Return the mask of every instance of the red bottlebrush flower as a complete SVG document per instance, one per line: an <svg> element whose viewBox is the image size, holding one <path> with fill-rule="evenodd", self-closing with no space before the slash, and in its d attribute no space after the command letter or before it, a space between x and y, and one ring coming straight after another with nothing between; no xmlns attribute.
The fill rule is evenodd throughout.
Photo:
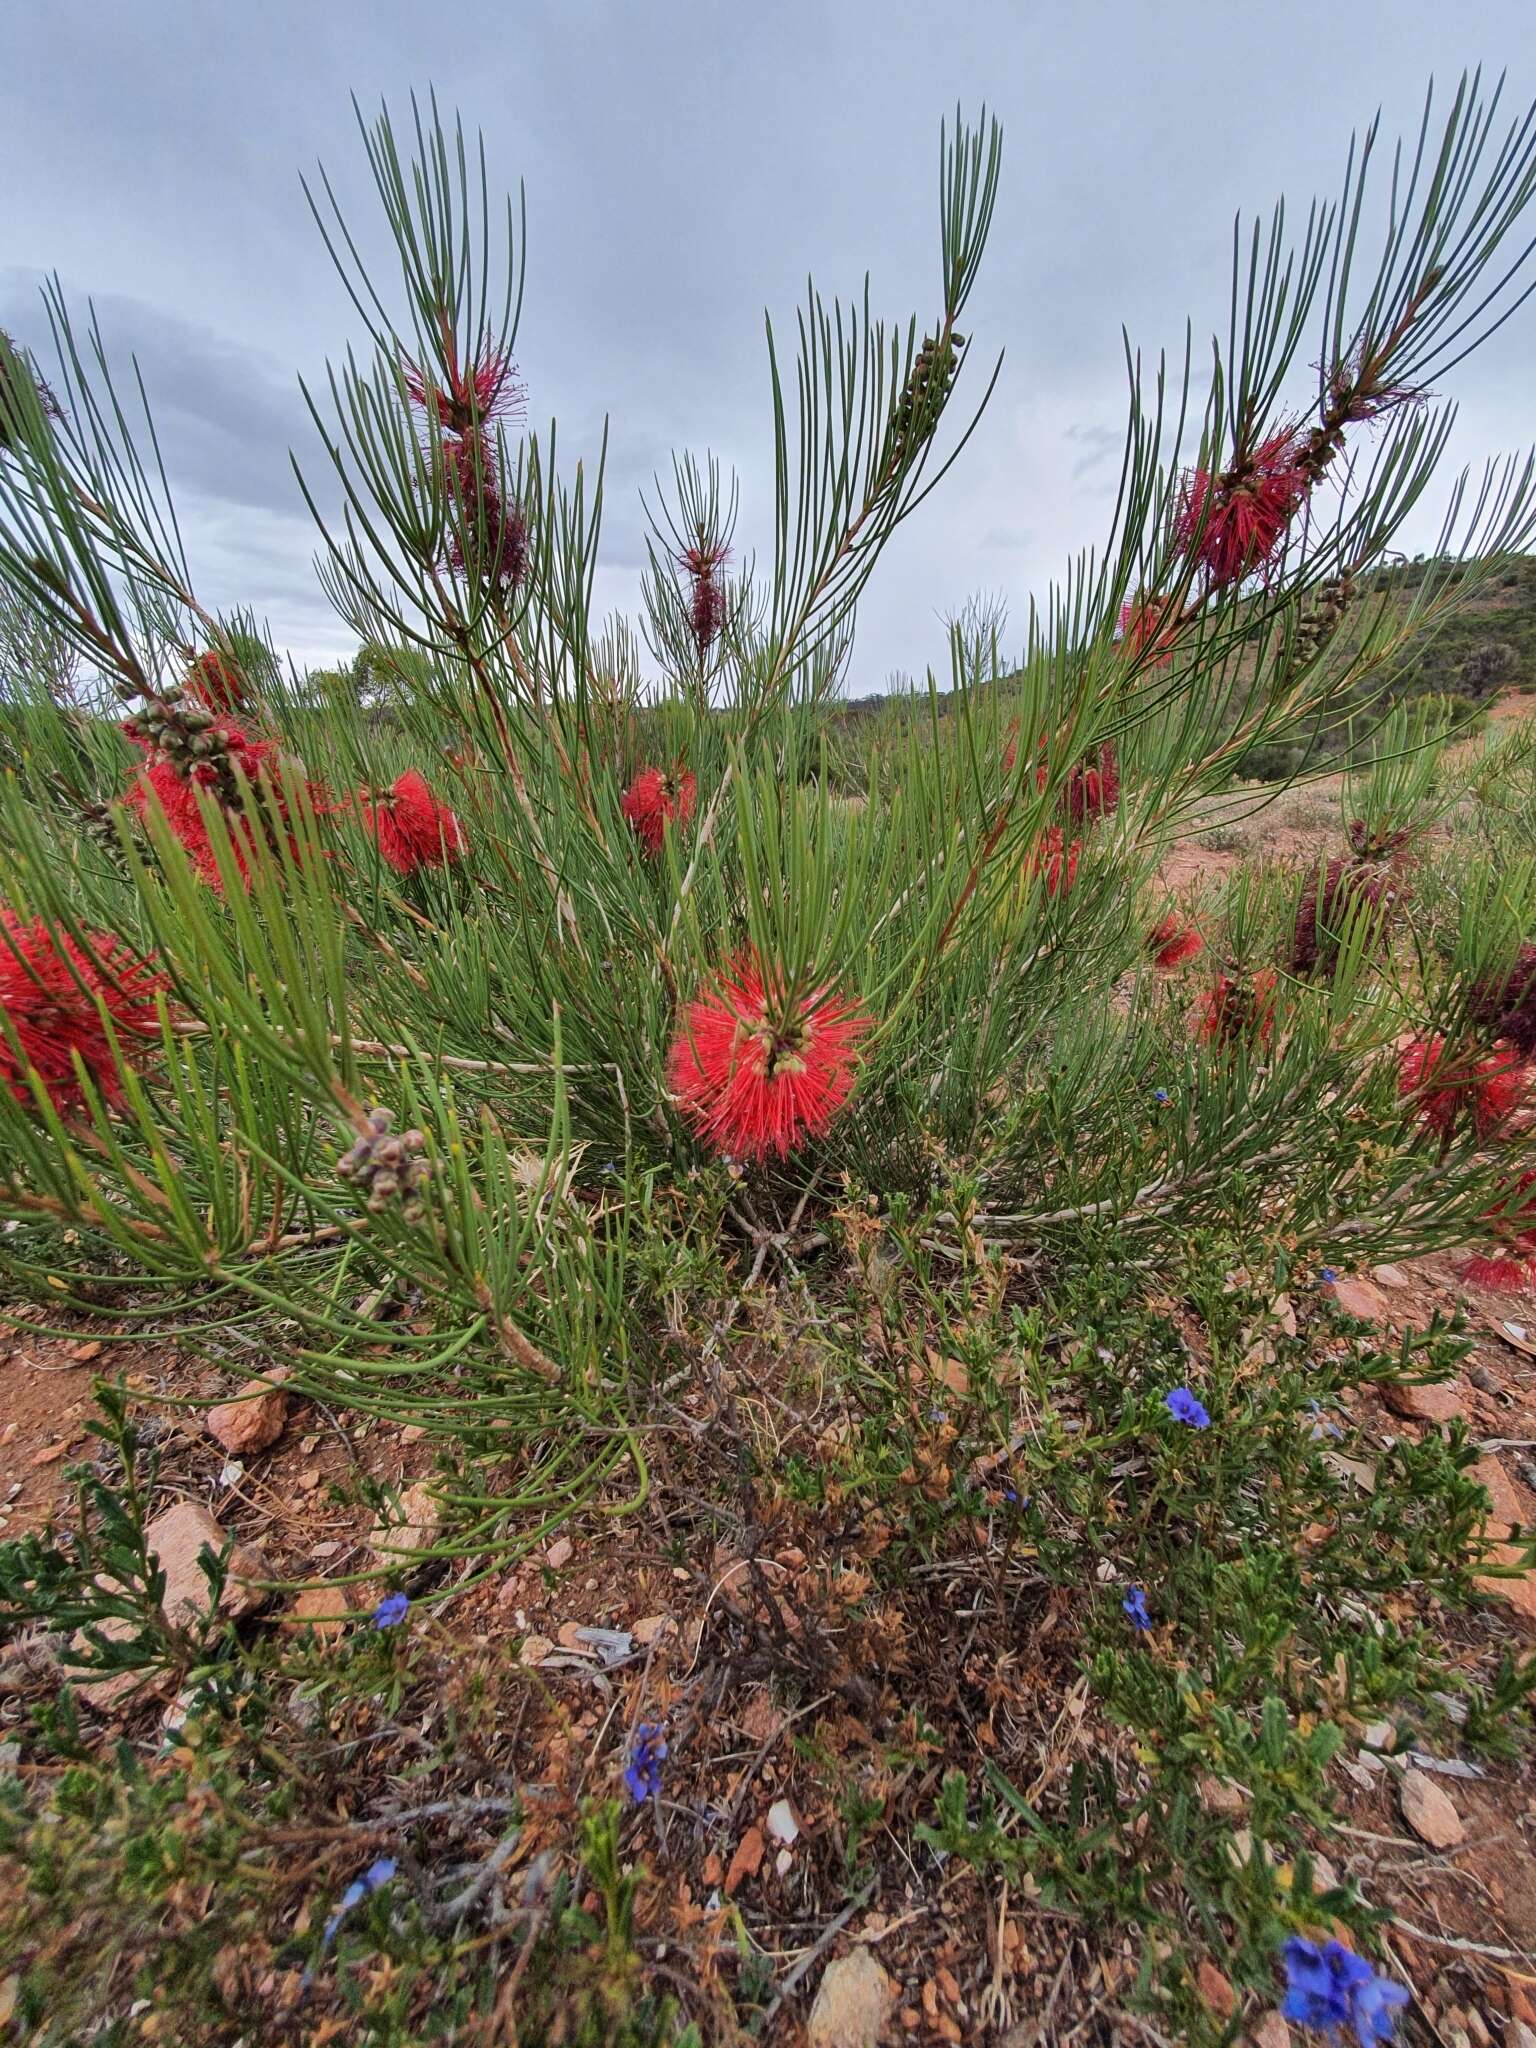
<svg viewBox="0 0 1536 2048"><path fill-rule="evenodd" d="M1250 977L1236 979L1223 972L1205 995L1198 1014L1197 1032L1202 1041L1229 1048L1244 1040L1267 1046L1273 1037L1277 978L1272 969L1261 969Z"/></svg>
<svg viewBox="0 0 1536 2048"><path fill-rule="evenodd" d="M9 910L0 910L0 1005L17 1045L0 1032L0 1078L19 1102L32 1099L26 1073L35 1069L59 1109L80 1108L86 1099L72 1060L76 1052L105 1102L115 1105L123 1099L123 1062L134 1055L133 1040L159 1038L155 997L167 984L147 960L128 951L114 935L90 932L87 949L65 935L55 935L42 918L28 924ZM104 1008L123 1044L114 1050L100 1011Z"/></svg>
<svg viewBox="0 0 1536 2048"><path fill-rule="evenodd" d="M1399 1094L1405 1101L1412 1100L1424 1124L1442 1137L1450 1137L1461 1111L1469 1111L1477 1136L1486 1138L1494 1134L1520 1105L1526 1093L1527 1072L1514 1047L1498 1044L1489 1055L1457 1049L1438 1036L1414 1040L1403 1050L1399 1065Z"/></svg>
<svg viewBox="0 0 1536 2048"><path fill-rule="evenodd" d="M701 543L684 551L681 561L691 583L690 622L700 661L704 660L723 627L726 608L725 592L718 579L718 573L728 556L728 549L722 544Z"/></svg>
<svg viewBox="0 0 1536 2048"><path fill-rule="evenodd" d="M696 802L697 782L692 772L680 768L669 773L655 767L641 769L621 798L620 809L640 839L646 852L653 855L660 852L668 825L685 826L693 814Z"/></svg>
<svg viewBox="0 0 1536 2048"><path fill-rule="evenodd" d="M477 364L451 372L445 388L411 362L404 363L403 372L410 399L419 410L429 414L435 409L443 427L456 434L465 434L496 419L520 416L526 395L511 358L492 352Z"/></svg>
<svg viewBox="0 0 1536 2048"><path fill-rule="evenodd" d="M1525 1058L1536 1057L1536 944L1522 946L1508 974L1487 978L1472 991L1472 1014L1478 1023L1513 1044Z"/></svg>
<svg viewBox="0 0 1536 2048"><path fill-rule="evenodd" d="M1043 874L1047 893L1053 897L1066 895L1074 885L1082 844L1078 838L1067 843L1061 826L1051 825L1025 861L1025 873L1030 876Z"/></svg>
<svg viewBox="0 0 1536 2048"><path fill-rule="evenodd" d="M1250 456L1215 478L1202 469L1187 477L1175 530L1179 546L1196 551L1212 586L1232 585L1266 565L1272 559L1309 490L1311 477L1301 460L1302 446L1291 428L1266 439Z"/></svg>
<svg viewBox="0 0 1536 2048"><path fill-rule="evenodd" d="M224 886L211 832L198 800L197 789L216 791L220 771L209 761L194 764L185 776L165 754L152 754L143 764L124 798L129 808L143 818L153 806L161 811L188 855L198 876L217 890ZM213 728L223 737L230 762L239 769L258 800L257 820L244 812L228 812L234 859L243 881L249 886L253 834L264 823L288 824L290 780L284 783L279 745L269 740L255 740L229 719L219 718ZM330 808L324 792L309 784L310 801L317 814ZM299 852L297 841L290 835L288 845L296 858Z"/></svg>
<svg viewBox="0 0 1536 2048"><path fill-rule="evenodd" d="M235 663L211 648L198 658L185 674L184 686L206 709L223 714L229 714L243 707L248 702L245 676Z"/></svg>
<svg viewBox="0 0 1536 2048"><path fill-rule="evenodd" d="M1192 925L1184 924L1176 916L1168 915L1147 933L1145 943L1155 967L1162 972L1172 972L1187 960L1196 956L1204 949L1204 939Z"/></svg>
<svg viewBox="0 0 1536 2048"><path fill-rule="evenodd" d="M1368 919L1367 943L1373 950L1385 939L1398 894L1391 868L1335 856L1321 873L1314 869L1303 891L1293 928L1289 966L1292 973L1305 977L1318 970L1329 976L1337 963L1340 941L1345 927L1359 916Z"/></svg>
<svg viewBox="0 0 1536 2048"><path fill-rule="evenodd" d="M1160 597L1139 597L1123 604L1120 613L1121 646L1133 657L1147 652L1153 666L1166 666L1171 660L1180 624L1173 599Z"/></svg>
<svg viewBox="0 0 1536 2048"><path fill-rule="evenodd" d="M669 1083L697 1134L722 1155L749 1160L785 1155L805 1140L823 1134L851 1092L857 1075L858 1047L871 1022L858 1005L824 986L792 998L777 977L748 955L729 968L709 991L689 1004L669 1056Z"/></svg>
<svg viewBox="0 0 1536 2048"><path fill-rule="evenodd" d="M437 800L422 774L410 769L397 778L386 798L360 801L359 811L385 862L401 874L409 874L421 868L457 863L468 845L460 821L451 809Z"/></svg>

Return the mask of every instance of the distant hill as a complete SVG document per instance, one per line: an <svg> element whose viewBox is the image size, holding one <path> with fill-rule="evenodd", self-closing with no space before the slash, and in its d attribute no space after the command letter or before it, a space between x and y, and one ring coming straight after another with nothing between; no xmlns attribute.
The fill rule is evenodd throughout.
<svg viewBox="0 0 1536 2048"><path fill-rule="evenodd" d="M1485 576L1460 611L1433 624L1409 645L1386 682L1385 697L1392 702L1432 694L1446 698L1451 716L1474 723L1493 698L1510 691L1536 692L1536 555L1512 556ZM1346 745L1341 731L1318 738L1267 742L1242 758L1237 771L1243 779L1278 780L1307 767L1342 758ZM1384 593L1405 611L1428 574L1444 585L1482 576L1483 564L1448 565L1438 559L1422 557L1377 569L1361 581L1361 596L1379 597ZM893 723L929 716L926 698L878 694L847 700L837 721L848 736L872 720ZM1371 702L1380 703L1381 677L1371 679ZM948 692L940 697L940 717L944 715Z"/></svg>

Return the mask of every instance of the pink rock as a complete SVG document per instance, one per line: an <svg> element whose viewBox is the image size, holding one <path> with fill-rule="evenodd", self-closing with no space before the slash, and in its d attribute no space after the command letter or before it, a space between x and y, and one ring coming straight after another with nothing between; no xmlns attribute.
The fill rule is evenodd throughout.
<svg viewBox="0 0 1536 2048"><path fill-rule="evenodd" d="M1385 1404L1396 1414L1407 1419L1429 1423L1444 1423L1464 1414L1465 1410L1456 1382L1422 1385L1386 1383L1380 1388Z"/></svg>
<svg viewBox="0 0 1536 2048"><path fill-rule="evenodd" d="M1420 1838L1437 1850L1448 1850L1464 1840L1464 1826L1448 1794L1425 1773L1411 1767L1404 1774L1398 1794L1404 1819Z"/></svg>
<svg viewBox="0 0 1536 2048"><path fill-rule="evenodd" d="M280 1382L287 1377L286 1367L274 1367L264 1379L252 1379L229 1401L207 1411L206 1424L209 1433L231 1456L246 1456L270 1447L279 1438L287 1421L290 1399Z"/></svg>
<svg viewBox="0 0 1536 2048"><path fill-rule="evenodd" d="M876 2048L895 1997L895 1988L883 1967L867 1948L861 1947L827 1965L806 2025L809 2048ZM728 1876L727 1891L733 1889Z"/></svg>
<svg viewBox="0 0 1536 2048"><path fill-rule="evenodd" d="M229 1539L226 1531L202 1505L182 1500L151 1520L145 1532L147 1546L165 1575L164 1612L172 1627L188 1628L208 1616L211 1586L198 1561L205 1550L217 1558ZM253 1612L266 1603L270 1594L252 1582L271 1575L265 1557L255 1546L237 1545L231 1550L219 1610L234 1619ZM141 1674L129 1670L78 1685L81 1698L98 1709L108 1708L139 1686ZM110 1640L128 1640L135 1632L127 1620L107 1619L99 1632ZM72 1640L76 1651L88 1647L83 1629Z"/></svg>
<svg viewBox="0 0 1536 2048"><path fill-rule="evenodd" d="M1332 1283L1331 1291L1340 1310L1346 1314L1366 1321L1383 1322L1392 1314L1391 1307L1384 1293L1373 1281L1355 1276L1345 1276Z"/></svg>
<svg viewBox="0 0 1536 2048"><path fill-rule="evenodd" d="M346 1587L317 1587L307 1588L297 1596L286 1620L291 1627L312 1629L319 1638L328 1639L340 1634L350 1607Z"/></svg>
<svg viewBox="0 0 1536 2048"><path fill-rule="evenodd" d="M371 1543L375 1553L390 1561L431 1547L437 1539L441 1517L440 1504L427 1486L419 1483L406 1488L400 1496L398 1515L380 1519L372 1532Z"/></svg>
<svg viewBox="0 0 1536 2048"><path fill-rule="evenodd" d="M1491 1503L1489 1523L1498 1533L1505 1536L1516 1523L1528 1528L1536 1524L1536 1506L1493 1455L1484 1455L1469 1468L1468 1476L1483 1486L1489 1494Z"/></svg>

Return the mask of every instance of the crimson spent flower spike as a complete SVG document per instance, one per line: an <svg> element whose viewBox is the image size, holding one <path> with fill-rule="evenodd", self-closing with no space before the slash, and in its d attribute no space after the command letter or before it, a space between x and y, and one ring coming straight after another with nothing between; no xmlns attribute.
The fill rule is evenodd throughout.
<svg viewBox="0 0 1536 2048"><path fill-rule="evenodd" d="M722 543L712 543L702 539L698 544L685 550L681 561L690 581L690 624L700 660L704 661L723 627L726 607L725 593L718 574L728 557L729 549Z"/></svg>
<svg viewBox="0 0 1536 2048"><path fill-rule="evenodd" d="M1197 1033L1202 1040L1225 1050L1244 1042L1267 1047L1273 1035L1277 977L1272 969L1261 969L1250 976L1222 973L1208 990L1197 1016Z"/></svg>
<svg viewBox="0 0 1536 2048"><path fill-rule="evenodd" d="M206 710L216 714L230 714L243 708L248 700L248 688L245 676L236 662L214 649L208 649L190 666L184 679L184 687Z"/></svg>
<svg viewBox="0 0 1536 2048"><path fill-rule="evenodd" d="M445 386L408 360L403 364L403 374L412 404L425 415L435 411L446 429L460 435L498 419L520 418L526 395L511 358L493 349L466 368L451 367Z"/></svg>
<svg viewBox="0 0 1536 2048"><path fill-rule="evenodd" d="M1195 554L1213 588L1227 587L1270 565L1308 493L1313 479L1302 461L1303 446L1294 428L1283 428L1217 476L1199 468L1187 478L1174 530L1180 547Z"/></svg>

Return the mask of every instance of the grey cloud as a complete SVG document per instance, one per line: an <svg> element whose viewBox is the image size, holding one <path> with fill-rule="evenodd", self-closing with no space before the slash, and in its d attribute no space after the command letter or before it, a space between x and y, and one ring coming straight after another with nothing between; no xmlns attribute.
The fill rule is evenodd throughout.
<svg viewBox="0 0 1536 2048"><path fill-rule="evenodd" d="M120 396L131 416L138 411L130 365L138 361L167 468L179 484L212 500L285 511L302 502L288 460L289 445L308 440L308 418L295 376L269 352L138 298L71 291L66 282L65 297L78 347L89 360L88 326L92 306ZM9 269L0 274L0 323L26 342L46 373L54 353L37 275Z"/></svg>
<svg viewBox="0 0 1536 2048"><path fill-rule="evenodd" d="M1074 11L987 0L943 13L865 0L746 9L700 0L637 7L626 0L461 0L448 27L413 0L269 0L261 9L209 8L204 0L56 0L8 20L0 110L0 185L10 195L0 323L39 338L30 280L53 265L98 302L112 347L142 355L194 566L229 601L267 609L280 644L329 653L337 639L309 566L316 538L288 469L287 446L312 446L296 379L358 334L298 190L297 172L323 157L366 249L387 281L389 246L372 213L347 94L404 112L409 87L435 77L441 103L485 130L493 185L529 184L529 293L518 351L535 423L559 416L562 467L595 458L604 412L611 420L601 595L632 603L645 545L639 494L678 446L711 447L742 470L741 550L764 553L772 535L772 441L761 311L767 306L787 352L808 269L827 293L857 294L867 268L877 310L929 317L937 287L936 124L956 103L989 99L1008 132L993 244L966 323L980 355L1009 350L991 413L946 484L898 537L864 601L850 690L944 659L941 615L1004 574L1016 619L1077 548L1099 542L1121 442L1123 322L1149 357L1223 321L1233 212L1335 190L1349 131L1383 103L1389 129L1413 124L1428 73L1454 78L1470 55L1515 63L1511 102L1533 94L1526 0L1485 0L1469 52L1466 22L1431 0L1360 0L1351 19L1360 62L1331 68L1311 60L1336 35L1334 0L1297 0L1282 14L1198 0L1163 9L1117 0ZM1464 407L1451 455L1456 464L1536 438L1536 405L1526 373L1536 316L1529 312L1453 380ZM1307 80L1304 97L1262 89L1279 63ZM1444 493L1432 493L1410 548L1433 533Z"/></svg>
<svg viewBox="0 0 1536 2048"><path fill-rule="evenodd" d="M1124 447L1125 436L1123 427L1088 423L1074 423L1067 428L1065 438L1082 451L1073 464L1072 473L1075 480L1082 480L1112 461L1118 462Z"/></svg>

